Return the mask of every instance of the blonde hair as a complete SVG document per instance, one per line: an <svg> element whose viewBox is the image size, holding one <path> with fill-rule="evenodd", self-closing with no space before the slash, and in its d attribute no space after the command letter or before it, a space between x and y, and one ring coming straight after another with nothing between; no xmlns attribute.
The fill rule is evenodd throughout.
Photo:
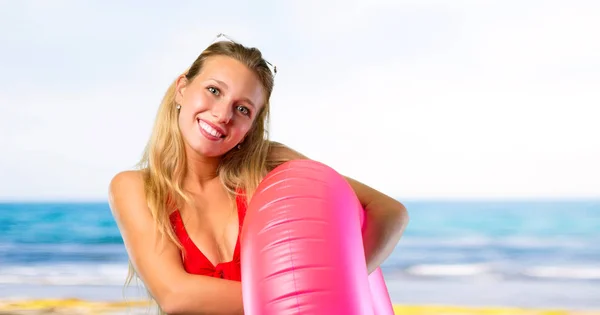
<svg viewBox="0 0 600 315"><path fill-rule="evenodd" d="M191 201L188 195L184 192L183 183L187 171L186 156L183 139L178 126L178 112L175 101L176 82L173 82L165 93L157 113L151 135L138 166L143 174L145 191L147 203L161 237L166 236L181 248L170 221L170 215L173 209ZM274 85L274 74L258 49L246 47L231 41L221 41L211 45L202 52L184 74L189 83L198 75L207 59L213 56L228 56L241 62L256 74L264 89L265 95L265 103L262 107L240 148L231 150L223 156L217 170L220 182L232 197L242 191L247 202L261 180L266 174L272 162L266 162L269 149L268 131L269 101ZM126 285L130 282L136 273L130 261Z"/></svg>

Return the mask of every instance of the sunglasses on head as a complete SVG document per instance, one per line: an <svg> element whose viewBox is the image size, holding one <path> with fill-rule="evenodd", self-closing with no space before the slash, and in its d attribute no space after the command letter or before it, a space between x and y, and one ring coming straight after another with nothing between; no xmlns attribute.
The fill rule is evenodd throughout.
<svg viewBox="0 0 600 315"><path fill-rule="evenodd" d="M234 43L239 44L241 44L225 34L221 33L219 33L216 37L211 43L211 45L217 42L225 41ZM277 67L265 59L265 61L270 70L273 74L274 78L277 73Z"/></svg>

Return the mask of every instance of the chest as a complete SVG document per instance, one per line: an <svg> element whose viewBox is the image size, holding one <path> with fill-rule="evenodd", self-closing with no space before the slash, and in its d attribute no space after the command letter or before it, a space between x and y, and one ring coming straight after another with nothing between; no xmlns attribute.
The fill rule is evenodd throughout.
<svg viewBox="0 0 600 315"><path fill-rule="evenodd" d="M227 195L222 197L206 199L198 198L194 201L194 206L187 205L180 210L181 220L185 234L189 237L193 246L214 266L220 263L232 261L236 247L239 232L240 222L237 205L235 200L231 200Z"/></svg>

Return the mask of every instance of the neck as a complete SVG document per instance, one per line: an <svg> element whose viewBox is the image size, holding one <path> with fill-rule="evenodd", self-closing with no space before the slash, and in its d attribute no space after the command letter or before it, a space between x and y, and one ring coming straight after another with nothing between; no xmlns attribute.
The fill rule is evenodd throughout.
<svg viewBox="0 0 600 315"><path fill-rule="evenodd" d="M189 191L199 192L203 191L208 184L213 183L218 178L217 169L221 158L209 158L200 156L195 153L188 155L187 163L188 161L188 170L184 182L185 189Z"/></svg>

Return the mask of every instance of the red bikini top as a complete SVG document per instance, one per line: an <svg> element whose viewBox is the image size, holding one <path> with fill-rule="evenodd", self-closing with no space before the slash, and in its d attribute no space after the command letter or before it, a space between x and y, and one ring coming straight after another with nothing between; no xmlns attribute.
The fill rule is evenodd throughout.
<svg viewBox="0 0 600 315"><path fill-rule="evenodd" d="M236 198L236 202L239 224L239 230L232 261L227 262L223 262L214 266L196 246L191 239L188 234L183 223L179 210L175 210L170 216L171 223L177 236L183 247L184 252L182 256L184 268L188 273L192 274L203 275L237 281L241 281L240 248L240 239L241 229L246 211L246 203L243 195L238 194Z"/></svg>

